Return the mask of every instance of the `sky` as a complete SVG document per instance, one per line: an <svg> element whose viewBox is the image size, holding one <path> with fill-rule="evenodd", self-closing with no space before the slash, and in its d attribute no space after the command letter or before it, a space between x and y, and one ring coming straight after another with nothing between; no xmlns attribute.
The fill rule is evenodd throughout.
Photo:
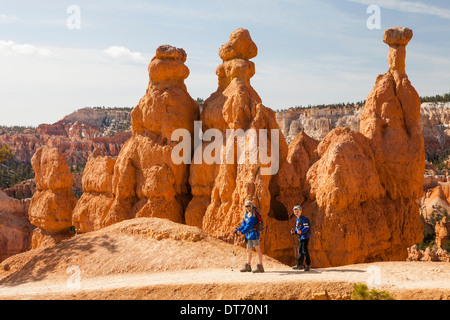
<svg viewBox="0 0 450 320"><path fill-rule="evenodd" d="M192 98L207 98L217 90L216 68L222 62L217 54L220 46L227 42L232 31L240 27L248 29L258 48L258 56L252 59L256 66L256 73L250 82L262 99L264 106L277 110L300 106L362 101L368 96L378 75L387 72L388 46L382 42L384 29L398 26L412 28L414 36L407 48L406 71L413 85L422 97L450 92L450 0L310 0L289 0L269 1L263 0L193 1L95 0L39 0L0 0L0 125L17 125L36 126L42 123L54 123L77 109L96 106L115 107L135 107L148 87L147 67L158 45L168 44L185 50L190 74L185 83Z"/></svg>

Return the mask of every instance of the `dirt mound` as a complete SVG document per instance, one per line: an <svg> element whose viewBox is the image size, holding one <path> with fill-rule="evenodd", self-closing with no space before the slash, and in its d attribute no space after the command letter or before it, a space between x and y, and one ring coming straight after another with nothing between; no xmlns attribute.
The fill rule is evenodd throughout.
<svg viewBox="0 0 450 320"><path fill-rule="evenodd" d="M78 235L63 241L50 248L32 250L8 258L3 264L7 263L10 267L9 271L0 270L0 285L21 283L51 279L56 280L68 277L68 271L71 266L78 266L84 279L95 277L122 274L199 269L230 269L234 260L235 268L244 263L246 258L245 248L236 246L237 257L232 258L233 246L206 234L198 228L172 222L166 219L152 218L136 218L118 223L97 231ZM286 266L269 257L265 257L265 266L273 270L287 269Z"/></svg>

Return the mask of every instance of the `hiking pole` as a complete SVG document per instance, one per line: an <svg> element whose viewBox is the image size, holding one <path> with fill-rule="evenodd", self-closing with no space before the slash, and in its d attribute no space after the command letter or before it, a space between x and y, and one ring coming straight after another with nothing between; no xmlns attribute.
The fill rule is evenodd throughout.
<svg viewBox="0 0 450 320"><path fill-rule="evenodd" d="M295 235L293 233L292 238L293 242L294 254L295 258L298 259L298 250L296 250L296 246L295 242L296 243L295 239Z"/></svg>
<svg viewBox="0 0 450 320"><path fill-rule="evenodd" d="M236 230L233 235L233 244L232 259L232 263L231 270L233 273L234 269L234 266L236 258Z"/></svg>

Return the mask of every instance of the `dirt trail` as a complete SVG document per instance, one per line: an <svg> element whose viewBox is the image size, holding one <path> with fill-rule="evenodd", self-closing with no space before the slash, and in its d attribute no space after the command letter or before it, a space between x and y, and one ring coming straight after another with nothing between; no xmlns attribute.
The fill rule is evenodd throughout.
<svg viewBox="0 0 450 320"><path fill-rule="evenodd" d="M8 271L0 269L0 299L196 299L201 300L232 299L348 299L354 283L360 282L371 284L389 292L397 299L450 299L450 264L433 262L381 262L320 269L314 267L310 272L296 271L274 259L264 256L264 263L266 272L262 274L240 273L239 269L246 260L246 250L242 247L234 247L237 254L234 260L234 272L231 271L233 246L205 234L200 229L174 223L164 219L150 218L140 218L122 222L101 230L80 235L65 240L50 248L35 249L11 257L2 262L10 267Z"/></svg>
<svg viewBox="0 0 450 320"><path fill-rule="evenodd" d="M225 269L212 269L158 272L102 276L85 279L81 271L78 284L73 273L68 274L66 279L60 278L56 280L49 279L17 285L0 285L0 299L250 299L348 299L353 284L357 282L372 283L381 289L389 291L393 296L399 299L450 299L450 265L442 263L402 262L381 262L383 263L363 264L323 269L314 269L307 273L302 271L292 271L287 267L283 270L268 270L263 274L241 273L237 270Z"/></svg>

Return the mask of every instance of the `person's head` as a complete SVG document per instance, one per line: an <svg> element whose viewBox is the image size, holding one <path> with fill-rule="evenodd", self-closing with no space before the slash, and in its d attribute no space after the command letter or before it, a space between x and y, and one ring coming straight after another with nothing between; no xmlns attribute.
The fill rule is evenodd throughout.
<svg viewBox="0 0 450 320"><path fill-rule="evenodd" d="M296 205L293 209L294 213L296 217L300 217L301 216L303 211L301 206L300 205Z"/></svg>
<svg viewBox="0 0 450 320"><path fill-rule="evenodd" d="M246 212L248 212L252 211L252 209L253 205L251 201L250 202L249 200L245 202L244 208Z"/></svg>

